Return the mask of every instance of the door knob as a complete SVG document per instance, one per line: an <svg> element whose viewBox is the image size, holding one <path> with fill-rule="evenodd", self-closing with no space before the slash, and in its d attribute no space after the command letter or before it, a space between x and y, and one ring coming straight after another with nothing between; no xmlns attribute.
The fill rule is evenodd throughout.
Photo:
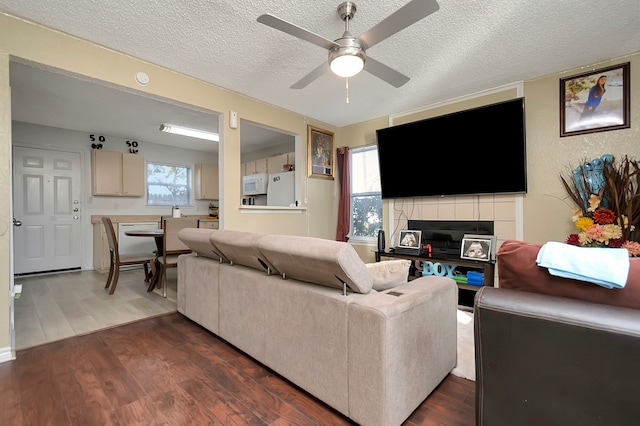
<svg viewBox="0 0 640 426"><path fill-rule="evenodd" d="M13 221L13 225L17 227L20 227L22 225L21 221L19 221L14 218Z"/></svg>

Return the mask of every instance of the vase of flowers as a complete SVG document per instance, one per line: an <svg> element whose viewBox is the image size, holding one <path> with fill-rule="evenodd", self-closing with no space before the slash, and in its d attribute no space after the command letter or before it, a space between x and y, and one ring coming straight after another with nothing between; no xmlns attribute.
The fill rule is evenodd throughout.
<svg viewBox="0 0 640 426"><path fill-rule="evenodd" d="M630 159L626 156L619 162L610 153L590 162L586 162L572 170L570 178L560 177L569 196L577 206L573 211L572 219L578 232L568 235L566 243L584 247L597 247L626 248L631 256L640 256L639 230L640 220L640 167L637 161Z"/></svg>

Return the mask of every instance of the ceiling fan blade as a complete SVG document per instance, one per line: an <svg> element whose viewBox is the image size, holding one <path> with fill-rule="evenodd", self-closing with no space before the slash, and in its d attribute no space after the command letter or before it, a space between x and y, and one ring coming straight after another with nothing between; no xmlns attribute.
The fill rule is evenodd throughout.
<svg viewBox="0 0 640 426"><path fill-rule="evenodd" d="M366 59L364 66L364 70L379 78L397 88L399 88L410 80L410 78L374 59L368 56Z"/></svg>
<svg viewBox="0 0 640 426"><path fill-rule="evenodd" d="M370 48L376 44L431 14L439 10L439 6L436 0L412 0L392 14L360 36L359 40L365 44L366 48Z"/></svg>
<svg viewBox="0 0 640 426"><path fill-rule="evenodd" d="M330 49L335 46L339 46L338 44L331 40L325 38L321 36L269 14L263 14L258 17L257 21L268 26L307 41L326 49Z"/></svg>
<svg viewBox="0 0 640 426"><path fill-rule="evenodd" d="M290 86L291 89L301 89L305 87L312 82L324 74L329 69L328 62L323 62L323 63L305 76L297 82Z"/></svg>

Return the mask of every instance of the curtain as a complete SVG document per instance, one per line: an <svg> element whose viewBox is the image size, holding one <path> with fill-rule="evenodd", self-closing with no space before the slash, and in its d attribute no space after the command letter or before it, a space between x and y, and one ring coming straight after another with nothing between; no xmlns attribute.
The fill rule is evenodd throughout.
<svg viewBox="0 0 640 426"><path fill-rule="evenodd" d="M348 241L348 236L350 229L350 174L349 151L349 147L341 147L337 149L337 164L340 182L340 193L338 211L338 219L336 239L338 241Z"/></svg>

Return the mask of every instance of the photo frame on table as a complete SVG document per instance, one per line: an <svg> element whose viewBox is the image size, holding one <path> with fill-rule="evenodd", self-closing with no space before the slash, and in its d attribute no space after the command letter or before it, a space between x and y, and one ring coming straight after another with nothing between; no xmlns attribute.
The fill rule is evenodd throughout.
<svg viewBox="0 0 640 426"><path fill-rule="evenodd" d="M461 244L461 249L460 258L463 259L481 261L487 262L495 260L495 256L496 236L492 235L480 235L464 234Z"/></svg>
<svg viewBox="0 0 640 426"><path fill-rule="evenodd" d="M399 230L398 248L414 249L418 252L420 249L421 239L421 235L422 231L416 230Z"/></svg>
<svg viewBox="0 0 640 426"><path fill-rule="evenodd" d="M308 125L308 147L307 151L308 161L308 176L310 177L334 180L334 133L327 131Z"/></svg>
<svg viewBox="0 0 640 426"><path fill-rule="evenodd" d="M607 67L560 79L560 137L628 128L630 127L630 62Z"/></svg>

